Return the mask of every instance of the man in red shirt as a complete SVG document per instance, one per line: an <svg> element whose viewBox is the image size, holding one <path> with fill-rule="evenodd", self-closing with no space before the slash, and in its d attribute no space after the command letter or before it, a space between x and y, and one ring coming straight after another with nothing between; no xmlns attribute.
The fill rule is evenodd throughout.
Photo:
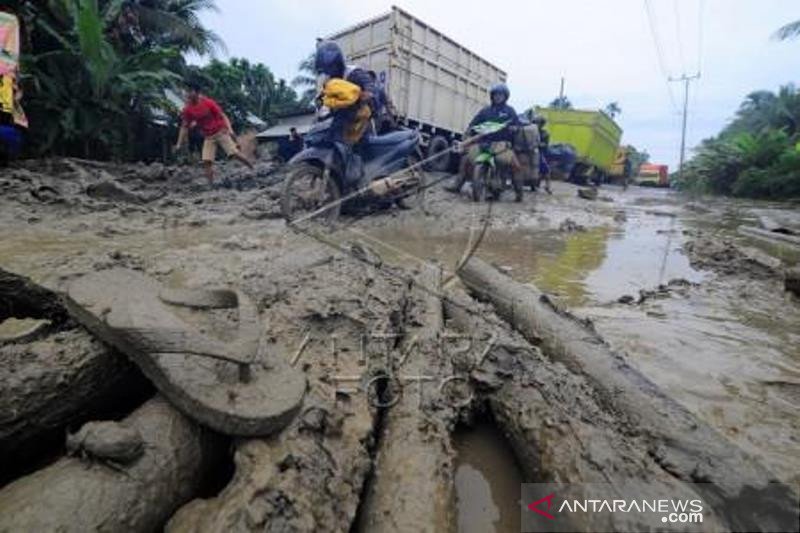
<svg viewBox="0 0 800 533"><path fill-rule="evenodd" d="M214 100L200 93L199 86L195 83L189 83L186 104L181 115L182 123L175 149L179 150L187 141L189 128L198 127L204 138L202 150L202 160L209 185L213 185L214 175L214 163L218 145L227 155L240 161L249 168L253 170L253 163L241 153L233 137L233 131L229 120L220 107Z"/></svg>

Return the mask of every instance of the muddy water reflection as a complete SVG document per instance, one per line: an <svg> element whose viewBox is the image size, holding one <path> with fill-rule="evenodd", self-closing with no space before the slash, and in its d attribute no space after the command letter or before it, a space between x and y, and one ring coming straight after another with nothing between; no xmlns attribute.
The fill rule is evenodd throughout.
<svg viewBox="0 0 800 533"><path fill-rule="evenodd" d="M477 252L477 256L503 267L516 279L523 282L532 282L542 290L560 297L566 305L574 306L614 300L624 294L635 294L641 289L649 289L676 277L698 282L706 276L692 269L681 248L684 241L683 226L673 217L649 215L642 211L631 210L624 226L607 227L603 226L575 232L540 231L524 226L514 229L490 229ZM427 260L436 260L452 271L464 252L469 236L467 232L440 234L433 228L420 225L376 230L370 234L378 240L403 250L405 254L394 253L391 249L380 250L388 259L406 263L413 262L408 255Z"/></svg>
<svg viewBox="0 0 800 533"><path fill-rule="evenodd" d="M520 486L523 481L515 461L513 451L494 425L484 421L472 428L460 430L456 435L455 444L457 453L455 479L459 533L520 532L520 510L519 506Z"/></svg>

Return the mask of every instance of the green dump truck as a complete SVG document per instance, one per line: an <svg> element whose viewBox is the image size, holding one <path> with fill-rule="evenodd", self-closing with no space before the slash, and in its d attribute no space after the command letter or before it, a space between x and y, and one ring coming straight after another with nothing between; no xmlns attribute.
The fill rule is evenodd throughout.
<svg viewBox="0 0 800 533"><path fill-rule="evenodd" d="M536 108L535 112L543 116L547 121L546 127L550 134L550 144L569 144L576 150L577 160L570 174L571 181L582 183L591 180L601 184L606 181L616 157L623 131L608 115L601 111L547 108Z"/></svg>

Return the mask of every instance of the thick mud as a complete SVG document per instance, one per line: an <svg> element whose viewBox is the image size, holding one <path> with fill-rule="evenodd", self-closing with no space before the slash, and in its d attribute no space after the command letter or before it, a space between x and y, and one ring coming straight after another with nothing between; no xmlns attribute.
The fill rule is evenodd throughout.
<svg viewBox="0 0 800 533"><path fill-rule="evenodd" d="M199 169L150 165L116 165L74 160L30 161L0 172L0 266L58 291L83 274L120 266L144 272L169 287L229 286L244 290L257 302L271 349L296 358L309 377L309 392L301 416L277 437L236 442L236 470L229 485L213 498L193 501L172 518L171 529L253 528L271 524L325 530L357 529L368 510L359 508L371 478L381 474L376 459L381 413L357 384L392 367L359 357L362 336L376 331L404 335L417 329L411 309L422 304L409 282L421 262L436 261L444 270L447 294L460 285L451 276L487 220L491 223L475 253L522 283L532 283L590 322L611 346L625 351L628 362L680 403L774 472L778 480L800 482L800 328L800 299L784 290L783 271L800 260L791 248L757 241L737 233L737 226L770 223L800 229L798 210L779 204L712 199L692 200L664 190L603 187L597 200L579 199L574 186L555 182L553 196L528 194L521 205L508 198L489 207L433 188L423 210L384 209L359 218L350 216L324 240L339 244L363 259L377 256L383 267L376 269L286 227L279 213L281 171L262 163L252 175L233 165L221 165L220 174L231 187L208 190ZM481 428L456 438L455 488L458 522L500 532L516 526L518 502L508 500L539 460L523 448L529 429L541 423L528 416L513 439L514 453L528 467L521 476L494 430ZM36 344L24 337L35 324L21 316L0 326L5 357L16 357ZM204 331L224 338L235 321L235 311L178 311ZM492 391L510 376L500 372L492 377L473 375L471 386ZM639 449L625 431L602 430L618 446ZM338 393L342 376L356 379L355 392ZM611 415L594 408L603 428L615 428ZM47 339L35 341L62 350L76 343ZM298 496L308 484L325 488L325 494ZM517 406L510 395L500 401L510 418ZM337 335L339 357L331 359L330 335ZM569 416L580 421L582 406L569 404ZM576 378L561 368L552 371L571 384ZM557 453L552 464L565 464Z"/></svg>

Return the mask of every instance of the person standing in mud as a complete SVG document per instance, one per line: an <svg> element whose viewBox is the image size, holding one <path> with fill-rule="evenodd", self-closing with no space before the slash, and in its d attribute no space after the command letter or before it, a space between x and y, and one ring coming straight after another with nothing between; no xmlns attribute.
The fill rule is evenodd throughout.
<svg viewBox="0 0 800 533"><path fill-rule="evenodd" d="M196 128L200 130L204 138L202 149L202 161L209 186L213 186L214 180L214 163L217 152L217 147L221 147L228 157L237 159L250 169L254 168L253 164L246 156L241 153L233 135L233 131L230 121L217 102L201 93L199 84L191 82L187 84L187 95L186 104L181 114L182 122L175 148L178 152L187 141L190 128Z"/></svg>
<svg viewBox="0 0 800 533"><path fill-rule="evenodd" d="M545 127L546 125L546 120L544 116L540 115L535 115L533 122L538 126L540 138L539 153L540 153L539 168L540 178L544 179L545 183L545 190L548 194L552 194L551 185L551 170L547 159L549 154L548 154L550 139L549 133Z"/></svg>

